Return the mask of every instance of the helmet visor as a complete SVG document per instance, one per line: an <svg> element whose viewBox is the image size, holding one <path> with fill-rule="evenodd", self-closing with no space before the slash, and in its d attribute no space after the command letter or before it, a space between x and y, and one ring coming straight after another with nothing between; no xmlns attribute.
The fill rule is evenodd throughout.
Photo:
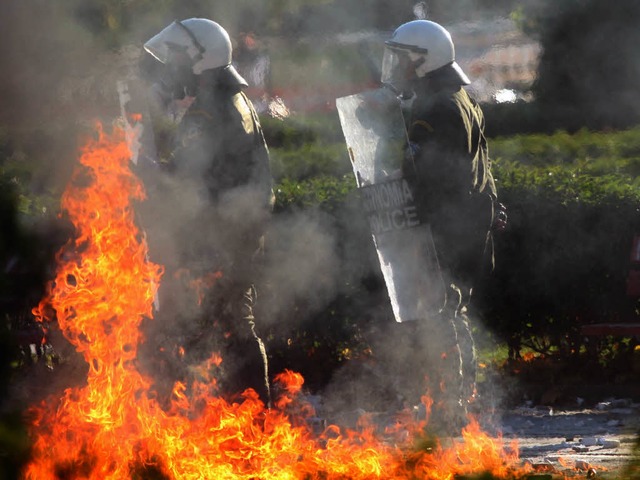
<svg viewBox="0 0 640 480"><path fill-rule="evenodd" d="M384 52L381 69L381 83L399 88L406 84L413 76L415 73L412 62L407 51L386 47Z"/></svg>
<svg viewBox="0 0 640 480"><path fill-rule="evenodd" d="M192 37L184 26L175 21L165 28L149 40L144 45L144 49L162 63L165 64L170 60L172 53L179 51L183 51L187 53L191 59L195 58L199 51L199 47L195 45Z"/></svg>

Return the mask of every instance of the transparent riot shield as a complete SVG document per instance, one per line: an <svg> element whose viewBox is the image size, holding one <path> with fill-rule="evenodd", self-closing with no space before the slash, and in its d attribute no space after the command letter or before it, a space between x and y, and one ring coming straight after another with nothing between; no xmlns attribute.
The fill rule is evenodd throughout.
<svg viewBox="0 0 640 480"><path fill-rule="evenodd" d="M126 137L132 156L131 160L133 164L142 168L147 168L151 165L155 165L157 161L157 156L153 129L146 102L146 96L145 87L138 82L131 80L119 80L116 85L120 104L120 109Z"/></svg>
<svg viewBox="0 0 640 480"><path fill-rule="evenodd" d="M382 88L336 99L336 103L351 162L361 196L363 213L368 220L396 321L402 322L428 319L444 307L445 299L445 289L429 224L420 223L414 196L410 183L402 176L401 169L407 137L406 128L400 106L394 94L386 88Z"/></svg>
<svg viewBox="0 0 640 480"><path fill-rule="evenodd" d="M150 182L148 178L150 172L155 172L157 165L157 155L153 130L147 107L145 87L141 83L131 80L117 80L116 85L120 107L121 119L125 132L125 136L131 155L132 169L143 181L147 189ZM155 312L160 311L159 298L157 291L154 300ZM143 240L146 244L146 232L142 228ZM138 210L142 209L139 205Z"/></svg>

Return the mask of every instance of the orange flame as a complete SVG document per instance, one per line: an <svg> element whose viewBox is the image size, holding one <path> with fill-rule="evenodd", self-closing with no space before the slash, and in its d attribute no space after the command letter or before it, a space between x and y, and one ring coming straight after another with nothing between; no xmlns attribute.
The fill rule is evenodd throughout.
<svg viewBox="0 0 640 480"><path fill-rule="evenodd" d="M521 354L521 358L523 362L532 362L538 358L544 358L544 355L535 353L536 352L524 352Z"/></svg>
<svg viewBox="0 0 640 480"><path fill-rule="evenodd" d="M299 398L304 379L298 373L286 371L277 376L280 394L273 409L266 409L253 390L244 391L240 402L230 403L216 395L216 380L174 384L170 406L163 408L150 392L151 380L137 371L135 363L142 319L151 317L154 296L162 274L162 268L147 261L147 247L136 226L131 201L145 199L142 185L129 169L129 152L121 130L108 135L98 128L98 137L83 147L80 164L62 199L62 207L76 227L76 235L59 254L59 268L47 296L33 312L39 320L48 320L47 311L54 310L60 326L67 339L81 352L89 367L85 386L67 389L61 399L51 399L32 409L33 458L23 473L26 479L43 480L64 478L105 479L147 478L150 474L175 479L389 479L413 478L452 479L459 474L483 472L510 479L527 472L516 468L517 453L507 454L501 439L488 438L474 421L462 433L462 440L446 448L438 446L430 451L414 451L410 443L424 426L408 417L399 420L398 427L410 434L401 442L398 435L379 433L365 417L355 431L331 425L320 434L314 433L305 420L314 413L312 407ZM223 360L215 354L201 370L211 370Z"/></svg>

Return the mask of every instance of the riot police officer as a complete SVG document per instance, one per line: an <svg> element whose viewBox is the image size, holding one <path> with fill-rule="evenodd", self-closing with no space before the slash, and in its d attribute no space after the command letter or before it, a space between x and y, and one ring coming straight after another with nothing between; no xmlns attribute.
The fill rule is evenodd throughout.
<svg viewBox="0 0 640 480"><path fill-rule="evenodd" d="M441 340L438 347L428 346L434 352L429 357L431 363L439 362L438 377L443 389L435 387L433 393L437 396L437 389L448 393L435 402L441 404L452 422L465 420L467 403L474 394L476 361L474 344L466 311L474 285L484 270L491 267L494 258L491 231L497 194L484 130L485 124L482 110L463 87L471 82L456 62L454 45L449 32L439 24L426 20L415 20L399 26L385 45L381 81L394 90L402 102L408 134L408 142L402 176L411 180L422 222L430 224L439 261L447 287L447 301L437 328Z"/></svg>
<svg viewBox="0 0 640 480"><path fill-rule="evenodd" d="M257 114L243 90L248 84L232 65L232 45L227 31L216 22L203 18L191 18L173 22L145 43L143 48L162 64L161 72L152 90L160 105L165 106L176 99L190 99L191 103L178 124L172 153L164 164L172 197L170 206L161 214L166 217L176 206L170 229L176 233L175 264L167 266L166 281L173 281L187 270L191 286L207 283L206 296L197 300L205 307L200 310L208 329L218 331L217 342L222 342L224 384L231 390L252 387L268 403L269 387L265 348L256 331L254 316L256 261L263 245L263 238L274 200L268 150ZM171 308L171 291L164 289L169 298L163 302L161 290L160 304L179 316L182 309ZM194 332L192 338L201 336L200 332ZM208 333L207 342L213 341Z"/></svg>

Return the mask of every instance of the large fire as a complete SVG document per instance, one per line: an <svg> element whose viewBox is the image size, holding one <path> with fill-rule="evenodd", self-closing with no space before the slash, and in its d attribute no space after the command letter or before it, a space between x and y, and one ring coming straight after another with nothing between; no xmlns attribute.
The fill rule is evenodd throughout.
<svg viewBox="0 0 640 480"><path fill-rule="evenodd" d="M36 480L80 478L89 479L165 478L176 479L452 479L461 474L488 472L497 478L518 478L528 473L518 460L515 446L505 446L500 438L488 438L474 421L462 433L462 437L449 445L422 450L415 447L424 425L398 417L397 430L381 432L364 419L356 430L332 426L317 434L304 418L314 412L299 396L304 379L295 372L286 371L276 376L282 393L268 410L253 391L246 390L238 403L230 403L216 395L216 380L174 385L171 404L162 406L151 392L153 381L135 368L143 318L152 318L154 297L162 275L162 268L148 261L147 246L135 222L132 201L145 199L142 184L129 168L130 153L122 130L106 133L98 126L97 134L81 151L80 164L62 198L62 208L76 227L76 235L60 253L57 273L47 296L33 312L39 320L50 320L52 310L61 330L89 364L86 385L67 389L61 398L52 398L33 408L31 427L33 455L24 472L24 478ZM214 364L225 360L214 354L209 361Z"/></svg>

